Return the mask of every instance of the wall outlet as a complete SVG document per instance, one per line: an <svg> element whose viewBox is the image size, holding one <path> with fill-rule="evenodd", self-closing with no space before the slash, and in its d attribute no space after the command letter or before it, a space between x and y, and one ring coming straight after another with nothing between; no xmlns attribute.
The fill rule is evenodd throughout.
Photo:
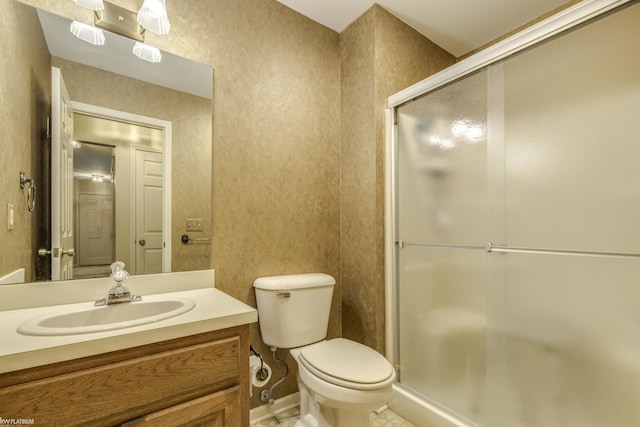
<svg viewBox="0 0 640 427"><path fill-rule="evenodd" d="M202 231L203 229L203 219L201 218L187 218L186 221L186 231Z"/></svg>
<svg viewBox="0 0 640 427"><path fill-rule="evenodd" d="M7 230L13 230L14 226L14 206L8 202L7 207Z"/></svg>

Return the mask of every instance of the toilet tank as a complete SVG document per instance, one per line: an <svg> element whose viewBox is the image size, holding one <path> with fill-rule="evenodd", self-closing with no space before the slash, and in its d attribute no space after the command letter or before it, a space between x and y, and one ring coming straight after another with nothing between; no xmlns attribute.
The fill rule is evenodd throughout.
<svg viewBox="0 0 640 427"><path fill-rule="evenodd" d="M320 341L326 337L331 306L333 289L336 282L332 276L321 273L276 276L257 278L253 284L255 289L260 329L263 342L271 347L282 348L294 348Z"/></svg>

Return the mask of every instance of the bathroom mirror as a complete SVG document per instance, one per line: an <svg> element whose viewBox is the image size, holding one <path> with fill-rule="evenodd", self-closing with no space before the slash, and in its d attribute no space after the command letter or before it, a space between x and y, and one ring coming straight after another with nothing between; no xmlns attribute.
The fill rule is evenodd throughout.
<svg viewBox="0 0 640 427"><path fill-rule="evenodd" d="M105 31L105 45L95 46L78 39L70 32L71 20L24 4L16 0L7 8L15 23L0 30L0 38L15 45L7 46L8 54L16 59L15 68L23 71L17 80L26 79L31 87L23 101L30 112L26 122L30 127L28 140L16 143L17 158L8 160L16 165L0 170L0 188L9 196L7 204L7 218L11 207L16 224L13 229L1 230L3 254L0 258L0 278L22 267L26 270L25 281L48 280L50 276L49 256L38 257L38 249L51 249L51 176L58 172L51 170L51 67L60 68L76 118L72 139L75 155L73 199L74 222L71 226L75 237L73 267L85 278L109 274L108 266L115 258L137 266L170 253L168 260L152 268L127 269L132 273L210 269L211 177L212 82L213 72L211 67L162 51L160 63L145 62L132 54L134 41ZM136 176L128 170L138 161L138 172L153 163L163 179L162 184L149 193L136 192ZM15 188L14 169L24 170L37 186L34 211L28 211L22 199L27 192ZM153 237L142 239L138 231L144 229L160 235L155 253L148 247ZM10 95L21 96L10 88L20 83L11 81L12 76L5 74L2 89ZM138 160L137 153L153 154L155 163ZM134 212L152 213L144 224ZM135 261L136 253L143 245L149 250ZM189 244L183 244L180 237L187 234L192 238Z"/></svg>

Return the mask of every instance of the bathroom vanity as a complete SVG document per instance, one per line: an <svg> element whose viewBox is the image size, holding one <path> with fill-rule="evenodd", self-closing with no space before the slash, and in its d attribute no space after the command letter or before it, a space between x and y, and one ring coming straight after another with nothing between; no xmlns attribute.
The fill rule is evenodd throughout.
<svg viewBox="0 0 640 427"><path fill-rule="evenodd" d="M33 420L36 425L60 425L123 426L146 425L170 426L186 425L249 426L249 324L258 320L256 310L212 287L205 272L153 275L174 285L153 285L165 291L177 287L182 289L153 295L148 298L177 297L195 301L195 307L184 314L148 324L102 332L52 336L28 336L15 331L26 320L53 310L60 312L76 310L85 303L32 307L0 311L0 338L3 344L0 349L0 418ZM131 288L145 296L145 278L130 281ZM187 276L197 279L190 283ZM176 286L176 274L180 279Z"/></svg>

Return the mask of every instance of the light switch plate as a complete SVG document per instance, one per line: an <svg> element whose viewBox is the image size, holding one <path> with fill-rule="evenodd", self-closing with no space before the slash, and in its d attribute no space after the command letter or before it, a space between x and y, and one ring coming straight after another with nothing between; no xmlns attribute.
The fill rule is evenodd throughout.
<svg viewBox="0 0 640 427"><path fill-rule="evenodd" d="M203 229L203 219L201 218L187 218L186 221L186 231L202 231Z"/></svg>
<svg viewBox="0 0 640 427"><path fill-rule="evenodd" d="M13 230L14 226L14 207L11 203L7 203L7 230Z"/></svg>

